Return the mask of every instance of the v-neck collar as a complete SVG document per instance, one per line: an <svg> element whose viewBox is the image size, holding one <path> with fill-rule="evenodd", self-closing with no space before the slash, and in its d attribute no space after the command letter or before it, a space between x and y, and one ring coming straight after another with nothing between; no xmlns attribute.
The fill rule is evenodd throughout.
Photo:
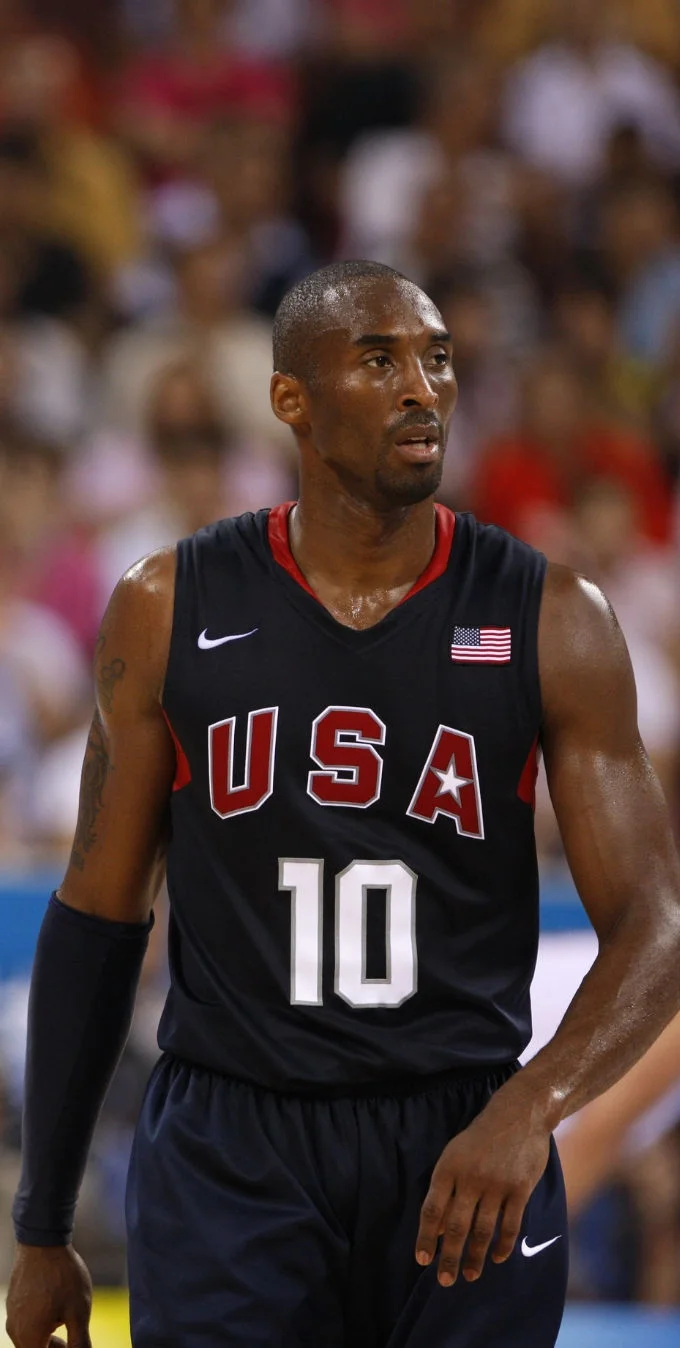
<svg viewBox="0 0 680 1348"><path fill-rule="evenodd" d="M366 628L357 629L339 622L322 602L300 569L293 555L290 545L288 526L289 515L296 502L288 501L270 509L267 521L267 533L270 549L275 562L296 582L297 586L313 599L319 610L340 632L362 635L377 631L401 606L444 574L448 566L453 542L456 520L455 514L443 505L435 502L435 546L429 563L403 598L376 623Z"/></svg>

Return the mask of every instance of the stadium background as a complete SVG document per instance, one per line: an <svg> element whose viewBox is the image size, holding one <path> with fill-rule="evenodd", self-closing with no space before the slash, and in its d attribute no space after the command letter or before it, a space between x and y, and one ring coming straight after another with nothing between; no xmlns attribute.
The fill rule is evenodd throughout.
<svg viewBox="0 0 680 1348"><path fill-rule="evenodd" d="M89 666L99 618L115 580L138 557L220 516L286 499L296 491L292 446L268 411L270 321L286 286L318 264L347 255L379 258L406 271L435 295L454 337L460 396L440 498L500 523L600 582L614 604L629 642L638 684L641 727L677 824L680 753L680 0L186 0L0 0L0 1285L6 1281L11 1253L9 1206L17 1172L27 974L42 906L68 855L90 702ZM670 1098L641 1127L608 1186L578 1221L565 1347L678 1343L680 1295L680 1110ZM81 1203L79 1245L100 1285L121 1289L98 1300L97 1348L125 1343L122 1193L131 1126L154 1053L154 1032L165 981L162 920L145 972L133 1033L99 1126ZM594 950L569 883L544 784L540 781L537 818L543 885L543 941L537 988L537 1033L548 1033Z"/></svg>

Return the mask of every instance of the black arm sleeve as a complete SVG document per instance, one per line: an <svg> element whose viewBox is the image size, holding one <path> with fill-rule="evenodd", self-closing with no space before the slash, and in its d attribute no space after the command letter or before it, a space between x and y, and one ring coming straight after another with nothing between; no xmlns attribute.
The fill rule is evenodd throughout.
<svg viewBox="0 0 680 1348"><path fill-rule="evenodd" d="M64 1245L71 1239L75 1206L97 1117L129 1032L137 986L153 918L146 924L121 923L86 915L51 897L38 939L30 989L22 1145L22 1173L13 1209L16 1240L30 1245Z"/></svg>

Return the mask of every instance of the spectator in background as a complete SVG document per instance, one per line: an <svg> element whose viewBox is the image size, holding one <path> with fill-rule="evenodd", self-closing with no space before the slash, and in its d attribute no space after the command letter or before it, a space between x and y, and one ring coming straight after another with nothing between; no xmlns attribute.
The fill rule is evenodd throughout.
<svg viewBox="0 0 680 1348"><path fill-rule="evenodd" d="M401 264L429 193L445 180L455 181L460 198L456 215L460 217L459 249L468 260L488 264L505 258L515 235L514 197L515 170L511 157L496 144L497 92L494 71L478 62L447 58L434 67L423 81L421 118L414 125L405 129L371 133L358 141L352 148L343 171L341 201L345 227L343 247L348 256L368 256L397 266Z"/></svg>
<svg viewBox="0 0 680 1348"><path fill-rule="evenodd" d="M90 661L101 616L100 598L92 549L85 533L75 528L65 501L64 486L65 451L53 441L37 438L16 427L5 425L0 434L0 537L13 558L13 588L15 595L56 615L78 642L85 660Z"/></svg>
<svg viewBox="0 0 680 1348"><path fill-rule="evenodd" d="M73 328L58 320L37 316L21 318L16 317L16 292L21 284L20 274L13 268L11 260L0 251L0 425L5 421L17 421L38 435L56 436L64 445L71 445L84 432L90 413L94 372L85 345Z"/></svg>
<svg viewBox="0 0 680 1348"><path fill-rule="evenodd" d="M80 67L77 52L62 38L43 38L36 49L37 40L0 45L0 124L3 136L15 135L31 146L44 172L43 220L64 243L70 244L104 283L140 250L141 223L136 178L132 164L121 148L84 111L73 91L75 73Z"/></svg>
<svg viewBox="0 0 680 1348"><path fill-rule="evenodd" d="M23 685L21 676L0 646L0 867L29 866L33 863L27 824L31 810L31 790L36 757L36 749L32 724L30 700ZM2 545L0 545L0 606L2 602L3 569Z"/></svg>
<svg viewBox="0 0 680 1348"><path fill-rule="evenodd" d="M676 543L680 542L680 501L677 496L680 479L680 323L671 336L665 361L658 367L659 389L653 412L652 424L660 456L669 479L674 483L676 494L676 521L674 533Z"/></svg>
<svg viewBox="0 0 680 1348"><path fill-rule="evenodd" d="M242 248L249 261L248 296L251 306L272 317L284 292L315 265L307 233L292 214L293 194L292 147L290 129L281 123L247 119L221 121L207 128L200 142L197 160L190 175L167 184L155 193L151 215L153 237L167 247L188 248L216 238L225 233Z"/></svg>
<svg viewBox="0 0 680 1348"><path fill-rule="evenodd" d="M476 12L477 41L488 55L503 65L510 64L559 32L559 13L553 0L470 0ZM680 62L680 15L676 0L598 0L597 8L602 16L603 30L611 39L638 47L663 63L676 68Z"/></svg>
<svg viewBox="0 0 680 1348"><path fill-rule="evenodd" d="M176 301L168 310L119 334L110 344L103 358L101 420L109 427L136 434L142 425L149 382L169 363L182 357L199 361L235 435L261 453L274 450L291 456L287 443L270 409L271 326L246 308L251 259L239 240L222 234L217 240L178 255L175 263Z"/></svg>
<svg viewBox="0 0 680 1348"><path fill-rule="evenodd" d="M367 62L377 59L383 63L395 56L404 59L412 32L408 0L325 0L326 20L328 28L327 43L337 55L350 61Z"/></svg>
<svg viewBox="0 0 680 1348"><path fill-rule="evenodd" d="M595 255L594 266L603 265L606 273L613 281L619 296L619 319L623 344L632 355L649 361L662 362L667 356L680 319L680 242L677 207L670 189L660 182L630 183L613 192L604 204L601 232L602 260Z"/></svg>
<svg viewBox="0 0 680 1348"><path fill-rule="evenodd" d="M337 166L358 137L371 129L403 126L411 123L415 111L418 81L411 57L412 26L409 11L409 0L317 0L314 11L319 22L312 57L303 68L303 88L301 134L306 174L317 171L322 164L328 172Z"/></svg>
<svg viewBox="0 0 680 1348"><path fill-rule="evenodd" d="M279 60L293 56L313 38L318 23L315 0L232 0L227 16L228 33L235 50L252 59L270 58Z"/></svg>
<svg viewBox="0 0 680 1348"><path fill-rule="evenodd" d="M94 124L101 111L101 92L99 79L92 63L86 59L84 45L76 45L72 27L68 33L64 0L56 0L50 15L50 6L25 0L0 0L0 51L2 55L2 80L0 84L0 125L11 105L13 84L9 89L4 82L17 72L19 83L26 88L44 88L46 83L56 82L62 89L65 112L69 119L82 124Z"/></svg>
<svg viewBox="0 0 680 1348"><path fill-rule="evenodd" d="M138 559L156 548L172 544L223 516L238 513L243 507L243 477L248 475L248 457L239 465L231 432L224 419L223 410L201 365L181 360L162 369L149 384L145 408L147 443L156 475L151 501L103 534L99 546L102 599L105 603L121 574ZM264 494L257 503L269 502Z"/></svg>
<svg viewBox="0 0 680 1348"><path fill-rule="evenodd" d="M81 721L83 706L90 702L86 666L74 637L55 613L26 600L16 591L15 553L0 540L0 746L0 862L38 862L41 856L38 835L34 786L39 756L69 733Z"/></svg>
<svg viewBox="0 0 680 1348"><path fill-rule="evenodd" d="M285 291L316 265L309 238L301 225L293 216L294 192L293 147L289 128L277 123L248 119L215 127L205 146L204 171L205 179L217 205L219 228L239 240L249 259L250 283L250 303L272 318Z"/></svg>
<svg viewBox="0 0 680 1348"><path fill-rule="evenodd" d="M508 145L527 163L554 173L575 188L590 183L603 166L607 141L614 126L623 122L638 125L649 154L658 165L671 171L680 165L680 98L665 68L630 45L609 40L607 5L585 0L554 0L558 17L555 40L547 43L510 70L505 85L503 128Z"/></svg>
<svg viewBox="0 0 680 1348"><path fill-rule="evenodd" d="M524 166L517 176L517 238L514 252L517 261L523 268L531 284L540 307L540 331L549 330L552 310L559 288L571 266L574 246L571 228L572 201L566 188L554 175L530 166Z"/></svg>
<svg viewBox="0 0 680 1348"><path fill-rule="evenodd" d="M454 271L470 266L465 247L464 221L466 212L465 186L460 176L451 171L432 184L423 196L411 235L405 242L398 268L429 292L435 287L442 272ZM493 315L494 337L499 348L517 353L531 347L537 335L539 314L531 281L524 268L511 257L478 269L483 281L483 288Z"/></svg>
<svg viewBox="0 0 680 1348"><path fill-rule="evenodd" d="M62 320L76 326L83 325L95 298L91 277L83 257L71 246L58 237L50 225L48 170L39 145L33 135L16 132L0 136L0 249L8 274L14 273L13 307L15 316L20 318L39 315Z"/></svg>
<svg viewBox="0 0 680 1348"><path fill-rule="evenodd" d="M175 27L164 48L136 56L122 75L119 89L116 122L124 141L131 147L151 183L177 175L194 162L202 129L217 119L231 114L290 120L294 114L295 94L289 70L276 61L246 58L231 47L224 21L227 0L174 0Z"/></svg>
<svg viewBox="0 0 680 1348"><path fill-rule="evenodd" d="M667 543L671 534L670 492L652 446L631 434L606 424L592 407L585 384L572 360L560 351L549 351L534 360L524 376L520 413L515 431L493 440L480 460L472 493L473 507L479 518L499 525L539 546L543 546L546 525L550 518L559 520L570 510L590 477L609 476L631 490L637 502L642 535L652 543Z"/></svg>
<svg viewBox="0 0 680 1348"><path fill-rule="evenodd" d="M680 1240L680 1136L677 1125L680 1114L680 1018L676 1017L644 1057L611 1089L578 1113L558 1141L572 1223L586 1210L589 1202L612 1179L633 1184L638 1225L638 1244L642 1266L638 1279L637 1294L646 1301L667 1306L680 1302L680 1262L677 1257ZM650 1142L654 1149L649 1157Z"/></svg>
<svg viewBox="0 0 680 1348"><path fill-rule="evenodd" d="M661 387L661 371L652 363L628 354L623 347L618 325L615 300L609 287L575 277L573 281L567 281L556 295L554 313L556 333L575 363L588 388L594 411L606 422L621 425L627 424L641 433L649 433L652 412Z"/></svg>
<svg viewBox="0 0 680 1348"><path fill-rule="evenodd" d="M272 57L278 60L294 55L311 40L318 25L317 6L315 0L233 0L225 6L221 28L232 48L240 56L256 57ZM157 46L167 41L172 27L172 0L145 0L142 6L138 0L119 0L125 27L138 43L144 46ZM58 4L62 0L51 0Z"/></svg>
<svg viewBox="0 0 680 1348"><path fill-rule="evenodd" d="M485 10L493 0L457 0L452 4L442 4L440 0L406 0L409 16L410 38L409 49L413 60L425 65L432 60L439 61L443 52L472 58L479 57L487 64L487 57L478 40L478 30ZM498 63L494 55L488 64L497 67Z"/></svg>
<svg viewBox="0 0 680 1348"><path fill-rule="evenodd" d="M605 477L588 480L575 500L573 519L580 569L600 586L614 608L629 648L638 690L638 716L641 735L671 806L677 806L680 781L680 608L677 601L680 588L680 566L674 550L650 545L640 530L640 500L629 483Z"/></svg>
<svg viewBox="0 0 680 1348"><path fill-rule="evenodd" d="M0 134L0 414L22 421L37 433L57 437L69 443L83 432L89 415L92 371L89 343L102 315L96 286L83 256L55 232L50 223L49 199L49 175L39 146L31 133Z"/></svg>
<svg viewBox="0 0 680 1348"><path fill-rule="evenodd" d="M651 160L639 129L635 124L622 122L614 126L607 142L603 167L595 180L572 200L572 215L574 219L574 235L581 247L593 246L593 239L597 240L601 231L603 211L610 199L629 188L641 185L663 183L668 179Z"/></svg>
<svg viewBox="0 0 680 1348"><path fill-rule="evenodd" d="M439 498L455 509L468 501L481 447L515 420L518 388L517 363L499 346L492 302L484 283L483 273L468 269L443 277L431 292L452 338L458 387L458 399L455 416L452 421Z"/></svg>

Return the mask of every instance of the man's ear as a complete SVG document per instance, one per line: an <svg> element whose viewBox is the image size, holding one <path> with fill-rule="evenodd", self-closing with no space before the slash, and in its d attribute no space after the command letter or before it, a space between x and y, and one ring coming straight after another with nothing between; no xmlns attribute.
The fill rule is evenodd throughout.
<svg viewBox="0 0 680 1348"><path fill-rule="evenodd" d="M296 377L275 372L272 376L270 388L270 397L272 409L278 419L296 429L300 429L309 422L309 416L305 391L300 381Z"/></svg>

